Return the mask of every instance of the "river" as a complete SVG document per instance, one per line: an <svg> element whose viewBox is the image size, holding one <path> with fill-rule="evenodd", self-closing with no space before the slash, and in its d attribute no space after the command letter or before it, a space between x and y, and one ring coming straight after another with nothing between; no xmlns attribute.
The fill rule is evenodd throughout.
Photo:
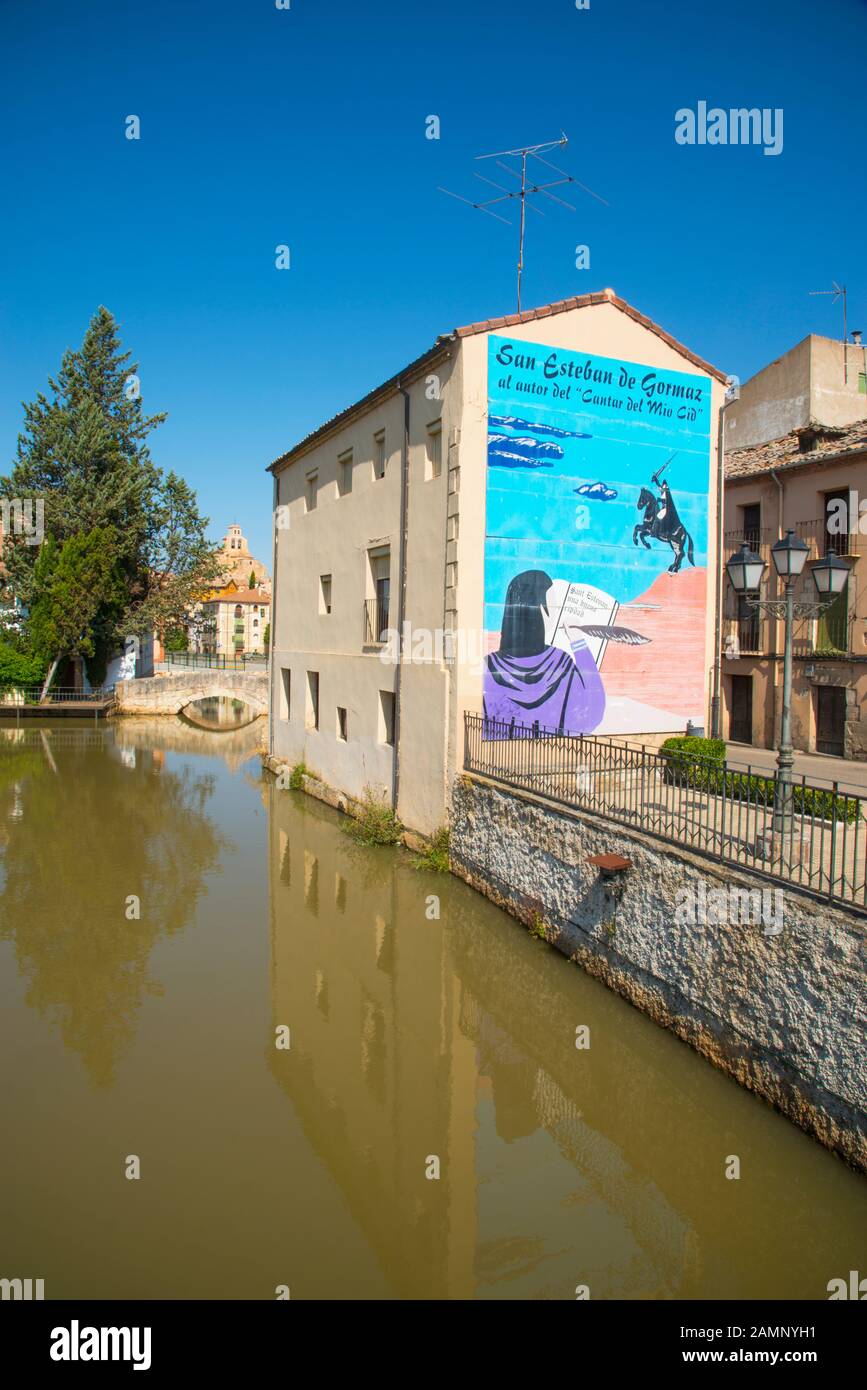
<svg viewBox="0 0 867 1390"><path fill-rule="evenodd" d="M280 1288L296 1299L569 1299L584 1285L592 1298L827 1298L827 1282L863 1265L867 1183L804 1134L455 878L418 869L407 850L358 848L343 832L337 813L262 776L257 751L264 723L213 731L165 717L90 725L69 721L0 728L0 1103L5 1124L0 1171L0 1277L43 1278L46 1298L273 1299ZM724 1176L729 1155L740 1157L740 1180ZM589 1027L590 1048L574 1047L580 1025Z"/></svg>

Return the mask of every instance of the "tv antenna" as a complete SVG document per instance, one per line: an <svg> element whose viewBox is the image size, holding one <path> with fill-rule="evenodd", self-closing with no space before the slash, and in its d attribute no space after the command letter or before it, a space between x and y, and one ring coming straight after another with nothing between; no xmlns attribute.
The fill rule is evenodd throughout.
<svg viewBox="0 0 867 1390"><path fill-rule="evenodd" d="M808 292L812 295L832 296L833 303L842 298L843 314L844 373L844 384L848 384L848 344L847 315L847 287L838 285L837 281L832 281L833 288L829 290L816 291Z"/></svg>
<svg viewBox="0 0 867 1390"><path fill-rule="evenodd" d="M476 178L497 190L497 196L475 201L441 187L437 190L458 199L508 225L512 225L509 219L491 210L493 205L514 199L520 199L520 222L517 273L517 309L520 314L523 271L526 211L528 207L540 216L545 215L530 199L538 193L570 211L575 211L574 206L548 190L567 184L574 184L606 206L611 206L606 200L582 183L546 159L544 155L569 143L564 132L559 139L525 147L475 156L476 160L494 160L498 167L520 182L520 188L508 188L481 173L475 172ZM528 160L536 160L559 177L540 183L533 180L534 165L530 166L530 180L528 181ZM520 169L507 161L520 161Z"/></svg>

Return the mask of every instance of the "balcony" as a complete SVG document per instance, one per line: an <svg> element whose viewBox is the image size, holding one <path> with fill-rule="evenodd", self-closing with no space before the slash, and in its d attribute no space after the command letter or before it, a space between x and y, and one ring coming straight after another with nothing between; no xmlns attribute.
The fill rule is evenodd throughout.
<svg viewBox="0 0 867 1390"><path fill-rule="evenodd" d="M363 604L363 646L384 646L388 639L390 603L387 596L380 596L365 600Z"/></svg>
<svg viewBox="0 0 867 1390"><path fill-rule="evenodd" d="M829 554L833 554L843 557L859 556L861 536L857 526L857 518L853 518L854 530L829 531L829 520L825 518L794 523L793 530L810 548L809 560L817 559Z"/></svg>

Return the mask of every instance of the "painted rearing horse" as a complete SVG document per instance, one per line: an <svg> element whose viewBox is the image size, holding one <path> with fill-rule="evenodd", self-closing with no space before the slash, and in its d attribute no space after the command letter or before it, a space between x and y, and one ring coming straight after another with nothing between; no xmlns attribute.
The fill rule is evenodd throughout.
<svg viewBox="0 0 867 1390"><path fill-rule="evenodd" d="M694 566L694 552L693 541L679 517L669 489L663 483L663 499L658 498L647 488L642 487L636 507L644 510L643 520L633 528L633 544L637 546L640 539L645 549L651 549L648 537L671 545L675 555L674 561L668 568L669 573L678 573L686 553L690 563Z"/></svg>

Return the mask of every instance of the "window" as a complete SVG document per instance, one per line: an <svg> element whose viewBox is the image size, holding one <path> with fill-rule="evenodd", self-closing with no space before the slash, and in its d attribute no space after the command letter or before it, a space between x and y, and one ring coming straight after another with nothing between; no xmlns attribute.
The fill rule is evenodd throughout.
<svg viewBox="0 0 867 1390"><path fill-rule="evenodd" d="M291 712L291 669L282 667L281 674L280 705L280 718L284 720L289 720Z"/></svg>
<svg viewBox="0 0 867 1390"><path fill-rule="evenodd" d="M849 489L845 489L824 494L825 507L824 554L845 555L849 553L850 503ZM857 517L854 522L857 526Z"/></svg>
<svg viewBox="0 0 867 1390"><path fill-rule="evenodd" d="M369 553L370 575L370 586L373 596L365 601L365 623L364 642L371 644L380 644L387 640L385 634L389 627L390 607L390 550Z"/></svg>
<svg viewBox="0 0 867 1390"><path fill-rule="evenodd" d="M759 503L744 505L741 509L741 530L743 539L754 551L758 548L761 538L761 508Z"/></svg>
<svg viewBox="0 0 867 1390"><path fill-rule="evenodd" d="M394 745L394 692L381 690L379 693L380 697L379 724L379 742L390 746Z"/></svg>
<svg viewBox="0 0 867 1390"><path fill-rule="evenodd" d="M347 710L343 707L337 707L337 738L341 741L346 741L348 736L347 729L348 729Z"/></svg>
<svg viewBox="0 0 867 1390"><path fill-rule="evenodd" d="M374 475L375 479L381 479L385 477L386 461L385 430L377 432L374 436Z"/></svg>
<svg viewBox="0 0 867 1390"><path fill-rule="evenodd" d="M332 576L330 574L320 576L320 599L319 612L323 615L330 615L332 610L332 601L331 597L332 589Z"/></svg>
<svg viewBox="0 0 867 1390"><path fill-rule="evenodd" d="M317 504L318 486L318 472L312 472L306 476L306 508L307 512L311 512L316 509Z"/></svg>
<svg viewBox="0 0 867 1390"><path fill-rule="evenodd" d="M319 730L319 672L307 671L308 691L306 727L315 730Z"/></svg>
<svg viewBox="0 0 867 1390"><path fill-rule="evenodd" d="M349 450L338 457L338 472L337 476L339 496L344 496L352 492L353 452Z"/></svg>
<svg viewBox="0 0 867 1390"><path fill-rule="evenodd" d="M442 435L441 420L429 425L427 431L427 445L426 478L430 480L440 476L442 469Z"/></svg>
<svg viewBox="0 0 867 1390"><path fill-rule="evenodd" d="M858 389L860 394L867 394L867 372L860 372L858 376Z"/></svg>

